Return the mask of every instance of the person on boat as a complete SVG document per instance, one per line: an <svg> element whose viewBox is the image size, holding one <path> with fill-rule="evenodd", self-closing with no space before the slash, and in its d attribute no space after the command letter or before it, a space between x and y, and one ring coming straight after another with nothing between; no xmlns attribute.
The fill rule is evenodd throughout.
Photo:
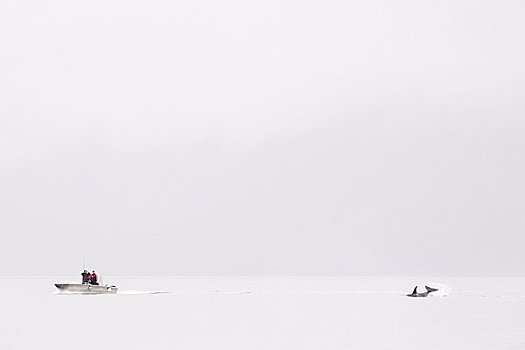
<svg viewBox="0 0 525 350"><path fill-rule="evenodd" d="M94 285L98 285L99 284L98 282L98 278L94 270L93 270L91 274L90 273L89 278L90 284Z"/></svg>
<svg viewBox="0 0 525 350"><path fill-rule="evenodd" d="M86 270L85 270L81 273L82 279L82 284L88 284L89 282L89 275L90 275L88 271Z"/></svg>

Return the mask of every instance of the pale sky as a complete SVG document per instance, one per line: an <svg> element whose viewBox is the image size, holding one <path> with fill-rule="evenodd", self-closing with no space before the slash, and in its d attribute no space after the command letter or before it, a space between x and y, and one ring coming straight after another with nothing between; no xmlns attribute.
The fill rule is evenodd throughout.
<svg viewBox="0 0 525 350"><path fill-rule="evenodd" d="M3 0L0 7L0 275L39 274L78 274L84 258L90 267L109 275L249 274L352 275L525 275L525 44L525 3L521 1L300 1L296 0L244 1L103 0L71 1Z"/></svg>

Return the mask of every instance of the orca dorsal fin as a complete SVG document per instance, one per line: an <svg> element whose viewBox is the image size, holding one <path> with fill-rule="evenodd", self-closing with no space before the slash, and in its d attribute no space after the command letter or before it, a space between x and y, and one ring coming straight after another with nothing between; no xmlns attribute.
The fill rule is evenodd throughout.
<svg viewBox="0 0 525 350"><path fill-rule="evenodd" d="M412 293L413 294L417 294L417 287L416 285Z"/></svg>

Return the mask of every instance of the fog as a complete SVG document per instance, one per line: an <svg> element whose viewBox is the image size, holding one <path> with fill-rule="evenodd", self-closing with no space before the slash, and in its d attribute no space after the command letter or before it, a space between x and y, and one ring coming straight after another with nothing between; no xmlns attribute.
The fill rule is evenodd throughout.
<svg viewBox="0 0 525 350"><path fill-rule="evenodd" d="M77 1L1 1L0 7L0 275L78 275L85 259L88 268L114 275L494 275L503 276L524 275L525 139L525 48L523 44L525 5L520 1L366 1L267 1L258 3L238 1Z"/></svg>

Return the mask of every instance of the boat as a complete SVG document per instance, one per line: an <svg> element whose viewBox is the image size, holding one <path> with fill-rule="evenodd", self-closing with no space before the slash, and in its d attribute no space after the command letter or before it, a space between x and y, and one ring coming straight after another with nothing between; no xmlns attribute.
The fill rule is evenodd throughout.
<svg viewBox="0 0 525 350"><path fill-rule="evenodd" d="M63 284L55 284L55 286L58 290L62 292L66 292L86 294L116 294L118 290L117 286L111 285L99 285L71 283L65 283Z"/></svg>

